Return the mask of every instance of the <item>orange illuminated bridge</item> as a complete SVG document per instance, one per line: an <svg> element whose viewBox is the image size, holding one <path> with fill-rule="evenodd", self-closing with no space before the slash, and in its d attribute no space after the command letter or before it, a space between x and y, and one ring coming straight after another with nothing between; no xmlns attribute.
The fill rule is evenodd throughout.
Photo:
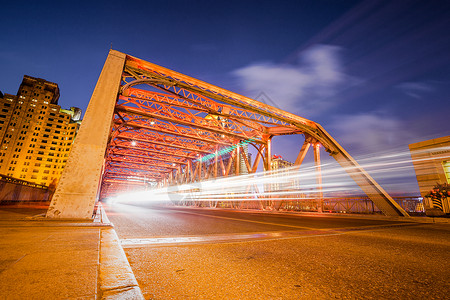
<svg viewBox="0 0 450 300"><path fill-rule="evenodd" d="M188 185L214 179L221 180L244 174L254 174L258 168L270 172L272 158L271 147L273 137L283 135L303 135L304 144L299 146L295 167L301 165L309 148L313 148L318 173L317 184L321 189L319 145L326 150L344 169L384 214L398 216L408 215L374 180L319 124L293 114L191 77L111 49L99 78L74 145L47 214L51 218L90 218L97 199L113 197L127 191L155 189L173 186ZM251 162L248 157L248 148L254 148L257 153Z"/></svg>

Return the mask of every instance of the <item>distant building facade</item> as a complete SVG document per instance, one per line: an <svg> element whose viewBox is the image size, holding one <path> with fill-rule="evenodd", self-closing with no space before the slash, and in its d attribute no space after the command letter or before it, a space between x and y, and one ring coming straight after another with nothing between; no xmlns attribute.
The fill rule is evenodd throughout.
<svg viewBox="0 0 450 300"><path fill-rule="evenodd" d="M409 145L411 155L421 195L424 196L437 184L450 183L450 136L449 136L439 138L420 142Z"/></svg>
<svg viewBox="0 0 450 300"><path fill-rule="evenodd" d="M271 160L271 169L273 170L277 170L294 166L294 163L284 160L281 155L273 155L272 159Z"/></svg>
<svg viewBox="0 0 450 300"><path fill-rule="evenodd" d="M77 108L62 110L58 104L60 94L58 84L46 80L25 75L16 95L6 94L0 94L0 174L48 186L57 182L67 161L72 145L80 124L81 110Z"/></svg>
<svg viewBox="0 0 450 300"><path fill-rule="evenodd" d="M290 178L290 175L292 175L292 171L290 167L294 167L294 163L288 161L283 159L282 155L273 155L271 161L271 165L273 180L271 184L270 190L275 191L291 191L298 188L298 179L294 178Z"/></svg>

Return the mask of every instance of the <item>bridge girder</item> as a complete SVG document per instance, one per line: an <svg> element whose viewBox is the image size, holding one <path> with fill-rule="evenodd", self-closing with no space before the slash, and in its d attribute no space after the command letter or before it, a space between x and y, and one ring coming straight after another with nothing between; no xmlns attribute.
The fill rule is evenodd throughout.
<svg viewBox="0 0 450 300"><path fill-rule="evenodd" d="M99 189L101 198L108 197L111 181L126 187L128 176L112 174L146 174L148 179L165 184L189 183L219 176L230 176L233 172L239 174L240 162L244 160L246 172L255 172L261 160L265 170L270 170L271 150L271 140L273 136L299 134L305 135L305 143L320 143L337 161L386 215L408 215L343 148L317 123L282 110L191 77L111 49L106 61L62 177L47 215L49 217L59 217L76 216L86 218L93 207ZM243 144L254 145L258 152L253 167L243 153ZM86 187L83 197L87 199L80 205L72 205L80 196L74 196L70 186L77 184ZM82 178L77 161L90 168L89 176ZM89 135L94 128L100 131L94 135ZM299 157L300 163L304 157L303 152ZM67 213L71 209L76 212Z"/></svg>

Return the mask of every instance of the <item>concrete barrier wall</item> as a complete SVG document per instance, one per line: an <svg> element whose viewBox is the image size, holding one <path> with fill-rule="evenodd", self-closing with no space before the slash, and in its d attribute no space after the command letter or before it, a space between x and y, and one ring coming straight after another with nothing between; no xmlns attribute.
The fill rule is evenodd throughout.
<svg viewBox="0 0 450 300"><path fill-rule="evenodd" d="M0 181L0 204L8 204L27 203L42 202L46 202L50 201L50 193L48 189L45 189L36 187L26 186L18 184L8 182Z"/></svg>

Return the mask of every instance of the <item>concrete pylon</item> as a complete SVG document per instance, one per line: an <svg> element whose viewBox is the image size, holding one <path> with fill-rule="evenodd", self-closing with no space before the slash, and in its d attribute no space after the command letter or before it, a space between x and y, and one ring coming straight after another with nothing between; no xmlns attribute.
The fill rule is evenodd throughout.
<svg viewBox="0 0 450 300"><path fill-rule="evenodd" d="M112 120L126 58L125 54L114 50L110 50L91 98L83 120L67 162L46 215L46 218L91 219L97 196L108 138L110 133Z"/></svg>

